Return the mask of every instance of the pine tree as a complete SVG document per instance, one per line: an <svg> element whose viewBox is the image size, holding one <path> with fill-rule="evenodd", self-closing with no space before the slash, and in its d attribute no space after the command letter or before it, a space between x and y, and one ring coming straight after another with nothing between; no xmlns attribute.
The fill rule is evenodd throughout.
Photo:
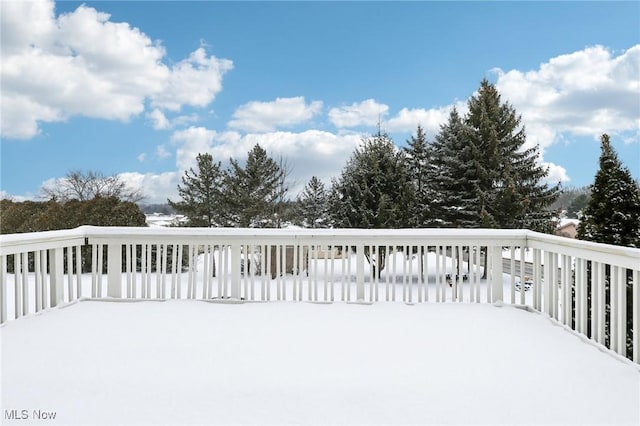
<svg viewBox="0 0 640 426"><path fill-rule="evenodd" d="M640 191L638 183L634 181L628 169L622 165L610 143L610 137L604 133L601 138L601 155L599 161L599 169L595 177L594 183L591 187L591 197L583 212L583 216L578 228L578 238L591 241L631 247L640 247Z"/></svg>
<svg viewBox="0 0 640 426"><path fill-rule="evenodd" d="M465 138L465 126L456 108L452 108L447 122L442 125L430 148L431 152L432 163L429 169L429 179L432 183L435 194L433 206L435 220L433 224L441 227L466 228L479 226L478 219L478 212L479 200L477 190L479 178L477 174L477 154Z"/></svg>
<svg viewBox="0 0 640 426"><path fill-rule="evenodd" d="M409 225L418 228L429 226L433 219L432 211L433 193L430 180L428 175L428 171L431 161L429 157L429 151L426 136L422 127L418 125L415 136L411 136L410 140L407 141L407 147L404 148L409 175L414 188L415 197L411 205L412 218Z"/></svg>
<svg viewBox="0 0 640 426"><path fill-rule="evenodd" d="M328 204L329 194L324 185L315 175L309 181L298 198L298 214L300 223L307 228L325 228L329 227L330 223Z"/></svg>
<svg viewBox="0 0 640 426"><path fill-rule="evenodd" d="M362 146L356 149L347 163L338 179L334 181L330 203L332 218L336 226L351 228L398 228L408 226L412 212L407 208L414 196L413 188L404 154L397 150L388 135L379 131L375 136L362 140Z"/></svg>
<svg viewBox="0 0 640 426"><path fill-rule="evenodd" d="M599 169L596 174L594 182L591 188L591 197L587 205L583 210L583 214L578 228L577 238L590 241L639 248L640 244L640 186L633 179L628 169L623 166L610 143L610 137L604 133L601 137L601 154L599 160ZM626 269L627 289L627 357L631 357L632 351L631 337L634 332L632 311L633 307L632 288L632 270ZM610 292L609 286L611 273L610 265L605 265L605 294ZM610 341L610 322L608 313L605 322L605 341ZM591 261L587 266L587 273L591 274ZM606 301L606 312L610 311L610 302ZM589 282L588 294L591 294Z"/></svg>
<svg viewBox="0 0 640 426"><path fill-rule="evenodd" d="M550 187L542 181L548 176L548 169L538 164L539 147L525 148L526 137L525 128L521 124L521 118L509 103L503 103L495 86L483 79L477 96L473 96L468 103L469 111L465 119L465 138L476 161L475 174L477 181L476 189L479 201L478 210L481 226L495 228L525 228L550 232L553 213L548 207L559 196L560 184Z"/></svg>
<svg viewBox="0 0 640 426"><path fill-rule="evenodd" d="M187 216L188 220L187 226L208 227L220 226L224 212L222 192L223 174L220 168L220 162L214 163L211 153L197 154L197 171L191 168L182 176L182 185L178 185L178 193L182 199L179 203L168 199L168 204L178 212Z"/></svg>
<svg viewBox="0 0 640 426"><path fill-rule="evenodd" d="M329 200L332 221L336 227L377 229L382 228L399 228L409 226L412 212L408 208L414 197L414 190L404 153L396 149L394 144L387 134L379 131L372 137L363 139L361 147L356 149L345 166L339 178L334 180ZM374 247L374 253L369 252L369 247L365 248L365 255L373 266L373 273L379 276L386 263L386 246Z"/></svg>
<svg viewBox="0 0 640 426"><path fill-rule="evenodd" d="M272 227L277 226L278 222L277 214L280 206L288 190L284 177L285 173L275 160L268 156L267 152L257 143L248 154L247 162L243 168L236 160L230 159L230 168L225 177L225 203L229 208L229 213L226 218L228 225L244 227Z"/></svg>

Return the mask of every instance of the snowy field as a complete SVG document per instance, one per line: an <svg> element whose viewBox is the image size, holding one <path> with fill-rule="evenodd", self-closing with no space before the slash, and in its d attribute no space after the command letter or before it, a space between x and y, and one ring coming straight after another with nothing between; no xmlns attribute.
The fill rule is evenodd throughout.
<svg viewBox="0 0 640 426"><path fill-rule="evenodd" d="M293 424L640 424L640 372L637 366L606 353L541 315L510 306L498 307L486 304L424 304L380 303L371 305L281 302L237 304L176 300L163 302L109 302L85 301L15 321L0 329L2 341L2 424ZM7 419L9 413L26 414L28 421ZM55 419L38 420L33 417L43 413L55 414Z"/></svg>

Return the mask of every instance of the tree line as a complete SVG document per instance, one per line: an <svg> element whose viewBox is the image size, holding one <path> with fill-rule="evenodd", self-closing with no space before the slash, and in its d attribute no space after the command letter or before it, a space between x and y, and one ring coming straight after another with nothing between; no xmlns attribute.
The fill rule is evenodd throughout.
<svg viewBox="0 0 640 426"><path fill-rule="evenodd" d="M0 199L0 233L4 234L69 229L84 225L107 226L146 226L145 216L136 203L144 197L140 189L130 188L118 175L106 175L100 172L90 171L71 170L63 178L44 184L41 189L41 195L47 201L27 201L19 202L8 199Z"/></svg>
<svg viewBox="0 0 640 426"><path fill-rule="evenodd" d="M328 188L316 177L312 177L295 201L287 201L287 171L258 144L249 152L245 166L230 158L230 167L224 171L208 152L198 154L195 168L186 171L178 188L180 201L167 200L172 207L189 218L187 226L205 226L278 227L284 220L307 227L400 228L404 227L507 228L525 228L547 232L551 231L553 211L550 207L560 193L560 185L547 185L548 169L539 165L539 147L525 148L525 130L520 117L508 102L503 102L495 86L483 79L477 94L468 101L468 112L464 117L454 108L434 139L429 142L421 125L404 148L398 149L391 138L379 128L376 134L365 138L346 163L341 173Z"/></svg>

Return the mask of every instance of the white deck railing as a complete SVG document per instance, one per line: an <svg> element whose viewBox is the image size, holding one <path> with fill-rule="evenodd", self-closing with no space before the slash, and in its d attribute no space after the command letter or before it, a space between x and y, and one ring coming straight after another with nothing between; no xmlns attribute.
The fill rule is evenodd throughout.
<svg viewBox="0 0 640 426"><path fill-rule="evenodd" d="M73 230L5 235L0 236L0 318L2 322L83 298L236 300L257 301L288 300L322 302L356 302L401 301L407 303L440 302L504 303L524 305L545 314L640 364L640 250L575 240L522 230L403 229L399 230L349 230L153 228L113 228L84 226ZM627 345L632 346L632 354L627 354Z"/></svg>

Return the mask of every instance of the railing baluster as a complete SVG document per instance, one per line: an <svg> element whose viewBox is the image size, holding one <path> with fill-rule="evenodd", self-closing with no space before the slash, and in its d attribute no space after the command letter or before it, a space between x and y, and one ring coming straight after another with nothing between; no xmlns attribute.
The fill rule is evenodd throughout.
<svg viewBox="0 0 640 426"><path fill-rule="evenodd" d="M176 280L176 295L177 299L182 299L182 277L183 267L184 245L180 242L177 247L178 252L177 257L177 266L176 271L177 275Z"/></svg>
<svg viewBox="0 0 640 426"><path fill-rule="evenodd" d="M266 299L264 300L271 301L271 278L272 274L271 265L271 259L272 255L270 246L266 245L265 246L266 260L265 269L264 276L265 274L266 290Z"/></svg>
<svg viewBox="0 0 640 426"><path fill-rule="evenodd" d="M255 276L256 264L255 259L256 249L254 245L250 246L250 257L249 261L250 267L250 300L256 300L255 295Z"/></svg>
<svg viewBox="0 0 640 426"><path fill-rule="evenodd" d="M526 281L526 274L525 269L526 261L525 257L526 253L525 248L526 247L520 246L520 274L519 276L521 284L520 293L520 304L525 306L526 302L525 295L527 290L525 286Z"/></svg>
<svg viewBox="0 0 640 426"><path fill-rule="evenodd" d="M309 300L312 300L317 301L318 287L318 266L319 258L318 260L319 245L315 244L315 252L313 264L314 265L313 278L313 294L309 293Z"/></svg>
<svg viewBox="0 0 640 426"><path fill-rule="evenodd" d="M510 303L515 305L515 275L516 277L515 270L515 248L513 245L509 247L510 253L510 260L509 264L510 272ZM524 285L524 281L520 280L521 289Z"/></svg>
<svg viewBox="0 0 640 426"><path fill-rule="evenodd" d="M67 293L68 297L67 299L70 303L70 301L74 300L73 293L73 260L72 247L66 247L64 250L66 253L67 280Z"/></svg>
<svg viewBox="0 0 640 426"><path fill-rule="evenodd" d="M615 338L617 339L617 352L624 357L626 354L627 316L627 285L626 268L621 267L617 267L617 293L615 296L617 299L617 313L612 309L612 315L617 315L617 333ZM612 329L612 331L612 337L614 334Z"/></svg>
<svg viewBox="0 0 640 426"><path fill-rule="evenodd" d="M21 253L16 253L14 256L14 315L15 319L19 318L22 314L22 285L21 280L22 275L21 272L22 268L21 264L22 258Z"/></svg>
<svg viewBox="0 0 640 426"><path fill-rule="evenodd" d="M243 267L244 265L243 286L243 290L244 294L242 295L246 301L249 299L249 271L250 267L249 246L246 244L243 245L244 253L244 260Z"/></svg>
<svg viewBox="0 0 640 426"><path fill-rule="evenodd" d="M104 248L103 244L98 244L98 256L97 265L98 269L97 282L97 297L102 298L102 284L104 268L103 269L104 261Z"/></svg>
<svg viewBox="0 0 640 426"><path fill-rule="evenodd" d="M324 298L323 300L327 301L328 281L328 261L327 256L330 252L330 247L328 246L324 246L323 254L323 271L324 293Z"/></svg>
<svg viewBox="0 0 640 426"><path fill-rule="evenodd" d="M293 265L295 265L293 269L292 284L292 296L294 301L298 301L302 299L302 285L301 287L302 276L299 271L299 265L300 245L294 245L293 250ZM298 271L295 270L298 269Z"/></svg>
<svg viewBox="0 0 640 426"><path fill-rule="evenodd" d="M364 245L360 244L356 246L356 300L360 302L365 300L364 283Z"/></svg>
<svg viewBox="0 0 640 426"><path fill-rule="evenodd" d="M335 275L335 260L336 246L331 246L330 263L330 273L331 277L330 286L330 301L333 302L334 300Z"/></svg>
<svg viewBox="0 0 640 426"><path fill-rule="evenodd" d="M392 278L392 282L391 293L392 301L396 301L397 276L397 246L393 246L393 263Z"/></svg>
<svg viewBox="0 0 640 426"><path fill-rule="evenodd" d="M579 258L578 264L576 265L577 273L580 277L579 283L580 287L580 293L581 295L579 301L580 305L578 309L579 309L580 313L579 332L586 335L588 327L588 318L589 314L588 307L587 280L587 263L585 259Z"/></svg>
<svg viewBox="0 0 640 426"><path fill-rule="evenodd" d="M126 298L132 298L132 283L131 260L132 257L131 252L131 244L124 244L125 264L126 286Z"/></svg>
<svg viewBox="0 0 640 426"><path fill-rule="evenodd" d="M42 250L40 254L41 256L41 261L42 287L42 309L46 309L50 307L49 289L50 277L48 273L47 273L49 265L48 256L48 250Z"/></svg>
<svg viewBox="0 0 640 426"><path fill-rule="evenodd" d="M429 269L429 246L424 246L423 259L423 277L424 283L425 299L424 297L425 302L429 302L429 277L428 273Z"/></svg>
<svg viewBox="0 0 640 426"><path fill-rule="evenodd" d="M80 245L77 245L75 248L76 273L76 279L77 295L76 293L78 299L82 298L82 293L83 295L82 288L82 249Z"/></svg>
<svg viewBox="0 0 640 426"><path fill-rule="evenodd" d="M481 279L483 270L487 266L482 266L481 263L482 254L482 250L481 246L475 246L475 258L476 272L475 276L476 298L476 303L481 303Z"/></svg>
<svg viewBox="0 0 640 426"><path fill-rule="evenodd" d="M29 264L28 259L28 252L22 252L21 255L21 264L22 268L21 273L22 295L22 315L26 315L29 314L29 300L28 277L28 268Z"/></svg>
<svg viewBox="0 0 640 426"><path fill-rule="evenodd" d="M352 265L352 260L351 247L349 244L348 249L347 263L348 275L347 285L346 292L347 290L346 296L346 300L349 301L351 300L351 289L352 285L351 281Z"/></svg>
<svg viewBox="0 0 640 426"><path fill-rule="evenodd" d="M35 251L34 254L34 264L35 286L35 312L40 312L43 308L42 298L43 280L41 266L41 251Z"/></svg>
<svg viewBox="0 0 640 426"><path fill-rule="evenodd" d="M189 252L188 259L188 270L187 293L187 299L193 299L194 279L194 264L195 248L193 244L189 244L188 248Z"/></svg>
<svg viewBox="0 0 640 426"><path fill-rule="evenodd" d="M571 257L566 255L561 255L561 277L562 299L562 318L563 324L571 327L573 309L572 308L572 286L571 267Z"/></svg>
<svg viewBox="0 0 640 426"><path fill-rule="evenodd" d="M492 246L492 254L491 297L491 302L493 303L500 302L504 301L503 288L503 274L502 251L502 246Z"/></svg>

